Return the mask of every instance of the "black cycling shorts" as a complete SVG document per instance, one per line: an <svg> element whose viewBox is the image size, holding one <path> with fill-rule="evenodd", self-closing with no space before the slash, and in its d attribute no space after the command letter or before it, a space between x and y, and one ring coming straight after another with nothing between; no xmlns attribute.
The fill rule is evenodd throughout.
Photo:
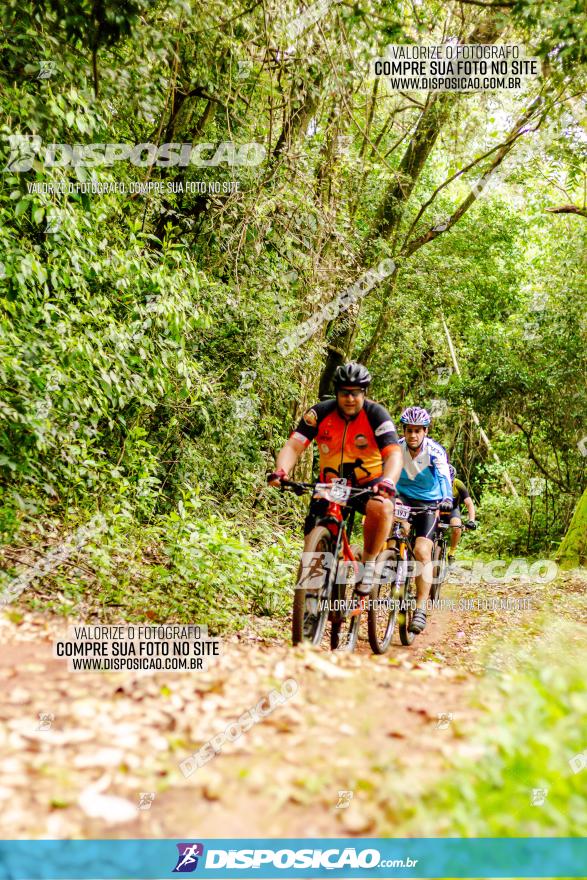
<svg viewBox="0 0 587 880"><path fill-rule="evenodd" d="M304 535L308 535L317 524L317 520L326 516L329 502L325 499L315 499L313 498L310 503L307 515L304 522ZM348 509L352 509L364 516L366 506L371 497L366 495L353 498L351 497L345 506ZM354 488L368 488L377 484L383 478L379 477L375 479Z"/></svg>
<svg viewBox="0 0 587 880"><path fill-rule="evenodd" d="M440 516L442 520L448 523L451 519L456 518L460 520L462 525L462 515L461 511L460 506L456 505L449 514L441 510Z"/></svg>
<svg viewBox="0 0 587 880"><path fill-rule="evenodd" d="M417 537L423 537L434 541L434 535L437 519L435 511L414 513L411 522L411 532ZM425 502L421 500L413 499L402 496L399 500L411 507L434 506L434 501Z"/></svg>

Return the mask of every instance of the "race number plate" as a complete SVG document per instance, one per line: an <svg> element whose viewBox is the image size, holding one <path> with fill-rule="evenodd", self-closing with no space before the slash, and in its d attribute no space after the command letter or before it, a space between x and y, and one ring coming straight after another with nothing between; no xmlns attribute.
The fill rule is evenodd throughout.
<svg viewBox="0 0 587 880"><path fill-rule="evenodd" d="M401 503L396 501L395 508L395 518L399 520L408 520L410 514L411 508Z"/></svg>
<svg viewBox="0 0 587 880"><path fill-rule="evenodd" d="M344 505L349 498L352 490L347 486L346 483L339 482L325 483L317 483L315 487L315 497L322 498L334 503Z"/></svg>

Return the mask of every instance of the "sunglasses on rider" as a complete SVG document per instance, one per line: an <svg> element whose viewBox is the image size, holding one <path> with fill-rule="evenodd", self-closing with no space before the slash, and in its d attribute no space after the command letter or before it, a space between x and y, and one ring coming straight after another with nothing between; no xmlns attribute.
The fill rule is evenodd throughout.
<svg viewBox="0 0 587 880"><path fill-rule="evenodd" d="M355 389L339 388L338 391L339 394L345 397L350 397L357 398L364 393L364 389Z"/></svg>

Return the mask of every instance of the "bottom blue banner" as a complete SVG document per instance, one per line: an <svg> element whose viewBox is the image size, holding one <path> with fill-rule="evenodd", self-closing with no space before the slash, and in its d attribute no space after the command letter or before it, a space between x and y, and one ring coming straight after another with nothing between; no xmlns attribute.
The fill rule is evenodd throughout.
<svg viewBox="0 0 587 880"><path fill-rule="evenodd" d="M255 839L233 838L229 839L159 840L0 841L0 880L122 880L126 878L167 878L179 874L194 874L194 878L287 878L292 877L375 878L584 878L587 874L587 838L391 839L387 838Z"/></svg>

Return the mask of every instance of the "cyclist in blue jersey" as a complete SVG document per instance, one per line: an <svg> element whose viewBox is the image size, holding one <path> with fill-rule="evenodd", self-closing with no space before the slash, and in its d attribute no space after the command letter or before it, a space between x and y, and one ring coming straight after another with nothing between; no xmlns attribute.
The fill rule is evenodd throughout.
<svg viewBox="0 0 587 880"><path fill-rule="evenodd" d="M409 630L419 635L426 626L426 604L431 587L433 538L439 509L451 511L453 493L446 450L428 436L428 429L431 421L429 413L421 407L413 406L404 410L399 421L403 424L403 438L399 439L403 458L403 468L397 484L398 497L410 507L435 507L434 511L416 513L412 522L412 528L416 536L414 550L419 572L416 577L417 596L416 607Z"/></svg>

